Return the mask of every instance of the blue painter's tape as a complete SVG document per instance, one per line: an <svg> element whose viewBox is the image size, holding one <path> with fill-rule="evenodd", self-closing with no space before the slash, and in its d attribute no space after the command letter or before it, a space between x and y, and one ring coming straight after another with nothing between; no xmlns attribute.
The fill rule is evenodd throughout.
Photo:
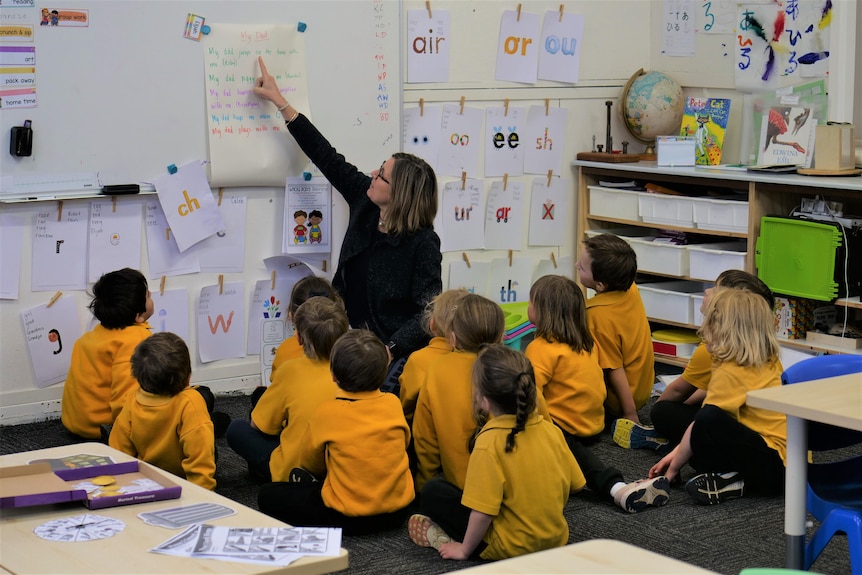
<svg viewBox="0 0 862 575"><path fill-rule="evenodd" d="M300 21L297 25L297 30L302 33L306 31L307 27L306 23Z"/></svg>
<svg viewBox="0 0 862 575"><path fill-rule="evenodd" d="M312 177L312 175L311 173L306 171L307 172L303 172L302 176L305 181L310 181Z"/></svg>
<svg viewBox="0 0 862 575"><path fill-rule="evenodd" d="M201 26L201 30L202 34L206 35L210 33L211 29L210 26L206 25Z"/></svg>
<svg viewBox="0 0 862 575"><path fill-rule="evenodd" d="M167 166L167 171L171 174L176 174L178 171L178 169L176 165L174 164L170 164L172 165Z"/></svg>

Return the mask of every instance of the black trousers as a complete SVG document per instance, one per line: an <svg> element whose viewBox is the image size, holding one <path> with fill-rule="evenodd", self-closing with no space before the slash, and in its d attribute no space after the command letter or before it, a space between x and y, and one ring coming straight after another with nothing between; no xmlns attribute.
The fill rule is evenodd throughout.
<svg viewBox="0 0 862 575"><path fill-rule="evenodd" d="M574 435L560 428L567 444L585 477L587 486L591 491L605 498L611 498L610 493L611 487L619 482L625 482L622 473L615 468L607 466L594 455L588 446L598 441L598 436L582 437Z"/></svg>
<svg viewBox="0 0 862 575"><path fill-rule="evenodd" d="M323 527L341 527L345 535L361 535L399 528L403 525L409 515L409 506L394 512L362 517L347 516L325 505L321 493L323 481L295 483L287 482L274 482L265 484L261 487L258 497L258 505L261 512L294 526Z"/></svg>
<svg viewBox="0 0 862 575"><path fill-rule="evenodd" d="M461 504L462 491L456 486L442 479L435 478L426 482L421 491L420 504L420 512L430 517L432 521L441 527L453 540L463 542L472 510ZM488 546L483 540L472 553L469 559L481 559L480 554Z"/></svg>
<svg viewBox="0 0 862 575"><path fill-rule="evenodd" d="M674 445L680 442L687 428L694 420L701 407L674 401L657 401L653 406L650 412L650 419L656 431Z"/></svg>

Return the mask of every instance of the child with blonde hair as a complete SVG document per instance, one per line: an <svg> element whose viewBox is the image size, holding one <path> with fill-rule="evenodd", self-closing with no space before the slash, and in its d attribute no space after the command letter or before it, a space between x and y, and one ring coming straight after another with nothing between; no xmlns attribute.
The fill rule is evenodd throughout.
<svg viewBox="0 0 862 575"><path fill-rule="evenodd" d="M297 309L295 316L297 338L303 349L303 356L287 361L275 372L272 384L261 397L251 414L250 421L234 420L228 429L227 438L229 446L248 462L250 474L257 480L287 481L290 470L296 466L301 448L300 440L311 415L320 403L333 397L337 390L330 373L330 352L337 339L348 330L348 320L342 304L324 297L311 297Z"/></svg>
<svg viewBox="0 0 862 575"><path fill-rule="evenodd" d="M539 395L543 395L551 421L560 428L567 443L585 476L587 485L592 491L614 502L627 512L639 512L650 506L663 506L669 498L669 482L663 477L626 483L620 470L605 466L587 447L596 441L605 424L603 404L607 394L603 373L598 361L598 351L587 325L585 299L581 290L574 281L558 274L540 277L531 287L527 318L536 326L536 335L525 351L535 370Z"/></svg>
<svg viewBox="0 0 862 575"><path fill-rule="evenodd" d="M463 289L446 290L437 296L427 305L423 319L428 333L433 337L427 346L414 352L409 356L399 379L400 383L400 397L405 417L408 423L412 425L413 417L420 390L424 383L429 366L443 355L452 352L453 348L448 339L452 318L458 303L468 292Z"/></svg>
<svg viewBox="0 0 862 575"><path fill-rule="evenodd" d="M580 490L585 484L584 477L567 447L559 429L539 415L536 408L537 391L533 367L524 355L501 344L484 345L472 368L472 406L477 415L475 423L481 426L472 443L463 490L442 479L432 479L425 484L420 502L422 514L413 515L408 522L408 533L416 545L436 548L444 559L462 560L470 558L498 560L565 545L568 541L569 527L563 512L570 493Z"/></svg>
<svg viewBox="0 0 862 575"><path fill-rule="evenodd" d="M457 303L448 337L454 351L443 356L429 367L425 383L419 394L413 421L414 445L417 459L416 482L417 492L431 478L442 472L447 481L463 489L469 458L468 443L475 429L471 391L471 371L482 344L500 343L505 331L505 321L501 307L485 297L468 293Z"/></svg>
<svg viewBox="0 0 862 575"><path fill-rule="evenodd" d="M688 494L700 504L716 504L749 493L781 493L784 483L786 448L786 415L746 405L746 395L749 391L779 386L782 369L778 360L779 348L774 329L773 313L762 296L742 289L718 287L714 290L706 309L700 334L713 359L712 373L703 406L685 431L680 444L650 469L650 477L664 472L670 480L678 478L684 464L689 463L698 473L687 481L685 488Z"/></svg>
<svg viewBox="0 0 862 575"><path fill-rule="evenodd" d="M332 398L321 403L309 419L296 467L290 472L290 482L270 483L262 487L257 500L261 511L295 526L316 526L341 527L346 534L358 535L396 528L403 524L415 495L406 450L410 434L397 397L379 390L387 372L389 356L383 343L369 330L356 329L345 333L334 345L331 355L331 376L338 388Z"/></svg>

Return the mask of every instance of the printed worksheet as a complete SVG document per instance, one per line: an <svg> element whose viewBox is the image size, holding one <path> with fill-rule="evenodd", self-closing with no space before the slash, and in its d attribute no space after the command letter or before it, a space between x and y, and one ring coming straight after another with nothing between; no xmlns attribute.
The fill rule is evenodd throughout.
<svg viewBox="0 0 862 575"><path fill-rule="evenodd" d="M245 342L244 338L245 320L244 282L225 282L221 285L206 286L201 289L197 312L197 333L200 359L202 363L223 359L245 356Z"/></svg>
<svg viewBox="0 0 862 575"><path fill-rule="evenodd" d="M34 378L35 385L40 388L64 381L68 372L73 344L83 334L77 311L76 298L69 296L59 297L52 305L44 304L25 309L20 312L21 321Z"/></svg>
<svg viewBox="0 0 862 575"><path fill-rule="evenodd" d="M534 178L532 182L530 216L529 221L528 244L532 246L561 246L567 233L571 228L569 224L569 207L568 200L571 181L556 177L552 177L549 184L546 178Z"/></svg>
<svg viewBox="0 0 862 575"><path fill-rule="evenodd" d="M58 208L48 203L43 203L33 218L31 291L84 290L87 282L86 269L88 209L79 204L72 208L62 209L62 213L58 212Z"/></svg>
<svg viewBox="0 0 862 575"><path fill-rule="evenodd" d="M3 251L3 256L0 260L0 299L18 299L19 293L21 259L26 222L23 215L11 214L0 214L0 245Z"/></svg>
<svg viewBox="0 0 862 575"><path fill-rule="evenodd" d="M88 283L94 283L105 273L125 268L141 269L141 234L143 222L141 202L136 200L97 199L90 203L88 261Z"/></svg>

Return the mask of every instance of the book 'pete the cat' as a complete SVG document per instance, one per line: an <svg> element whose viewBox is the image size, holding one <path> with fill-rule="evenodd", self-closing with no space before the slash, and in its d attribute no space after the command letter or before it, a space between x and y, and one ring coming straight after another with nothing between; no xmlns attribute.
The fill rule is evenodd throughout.
<svg viewBox="0 0 862 575"><path fill-rule="evenodd" d="M695 136L695 163L702 165L718 165L721 160L722 149L728 122L731 100L726 98L704 98L688 97L686 101L680 132L681 136Z"/></svg>

